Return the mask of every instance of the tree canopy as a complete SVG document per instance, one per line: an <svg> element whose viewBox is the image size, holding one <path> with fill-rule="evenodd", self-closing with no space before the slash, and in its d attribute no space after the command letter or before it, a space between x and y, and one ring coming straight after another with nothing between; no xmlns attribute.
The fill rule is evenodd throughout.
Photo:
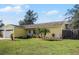
<svg viewBox="0 0 79 59"><path fill-rule="evenodd" d="M70 23L72 28L77 29L79 28L79 4L75 4L77 5L74 5L74 7L70 9L68 9L68 11L65 15L67 16L66 19L69 19Z"/></svg>
<svg viewBox="0 0 79 59"><path fill-rule="evenodd" d="M34 24L34 23L37 19L38 17L37 13L32 10L28 10L26 13L26 16L25 14L24 19L19 21L20 26L21 25L25 25Z"/></svg>

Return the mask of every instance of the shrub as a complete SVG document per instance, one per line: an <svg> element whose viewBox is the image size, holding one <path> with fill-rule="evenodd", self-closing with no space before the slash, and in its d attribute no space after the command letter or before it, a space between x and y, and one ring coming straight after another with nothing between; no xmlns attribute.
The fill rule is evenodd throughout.
<svg viewBox="0 0 79 59"><path fill-rule="evenodd" d="M44 28L38 28L36 31L38 35L42 35L39 37L45 37L47 33L51 32L48 30L50 29Z"/></svg>
<svg viewBox="0 0 79 59"><path fill-rule="evenodd" d="M59 39L50 37L41 38L44 40L53 41L61 41L63 39Z"/></svg>
<svg viewBox="0 0 79 59"><path fill-rule="evenodd" d="M37 35L33 34L32 37L33 38L37 38Z"/></svg>

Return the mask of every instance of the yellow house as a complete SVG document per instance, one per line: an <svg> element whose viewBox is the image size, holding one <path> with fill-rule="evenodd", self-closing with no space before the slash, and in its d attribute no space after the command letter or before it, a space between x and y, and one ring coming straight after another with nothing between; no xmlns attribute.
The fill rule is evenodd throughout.
<svg viewBox="0 0 79 59"><path fill-rule="evenodd" d="M49 30L51 32L46 34L48 35L45 36L49 36L48 37L53 35L51 34L55 34L55 37L59 38L62 37L62 31L65 27L65 25L64 21L57 21L59 22L54 22L44 23L31 25L25 25L21 26L23 27L28 30L29 30L32 35L34 31L34 30L38 28L45 28Z"/></svg>
<svg viewBox="0 0 79 59"><path fill-rule="evenodd" d="M0 38L10 38L11 34L15 35L13 36L16 37L25 37L27 32L26 33L26 29L20 26L12 25L13 24L10 24L6 25L0 28Z"/></svg>
<svg viewBox="0 0 79 59"><path fill-rule="evenodd" d="M10 25L6 25L0 28L0 37L3 38L10 38L11 34L15 35L13 36L17 38L18 37L25 37L29 34L32 35L33 34L35 29L40 28L45 28L49 29L50 33L47 34L47 36L51 36L51 34L55 34L55 36L59 38L60 37L62 36L62 29L66 28L65 27L64 25L66 24L62 24L65 22L61 21L60 22L56 22L44 23L31 25L21 25L23 26L8 24Z"/></svg>

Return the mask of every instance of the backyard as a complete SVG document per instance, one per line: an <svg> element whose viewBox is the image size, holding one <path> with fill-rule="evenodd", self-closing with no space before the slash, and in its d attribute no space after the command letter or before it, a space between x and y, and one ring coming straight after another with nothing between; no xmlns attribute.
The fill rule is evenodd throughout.
<svg viewBox="0 0 79 59"><path fill-rule="evenodd" d="M65 40L67 39L60 41L50 41L42 40L38 38L34 38L30 39L16 39L16 41L6 40L0 40L0 54L2 55L6 55L4 54L9 55L17 55L15 54L20 55L69 55L72 54L70 55L77 54L75 55L79 54L79 40L69 40L71 39Z"/></svg>

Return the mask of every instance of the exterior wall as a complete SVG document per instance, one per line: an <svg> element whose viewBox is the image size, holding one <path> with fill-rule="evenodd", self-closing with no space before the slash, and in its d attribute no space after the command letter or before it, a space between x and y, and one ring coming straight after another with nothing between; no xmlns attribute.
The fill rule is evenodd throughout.
<svg viewBox="0 0 79 59"><path fill-rule="evenodd" d="M50 33L47 34L47 36L52 36L52 34L55 34L55 38L61 38L62 36L62 29L65 27L61 25L55 25L57 26L50 28L46 28L50 30Z"/></svg>
<svg viewBox="0 0 79 59"><path fill-rule="evenodd" d="M20 27L15 27L14 30L14 36L17 37L26 37L27 36L27 32L24 28Z"/></svg>

